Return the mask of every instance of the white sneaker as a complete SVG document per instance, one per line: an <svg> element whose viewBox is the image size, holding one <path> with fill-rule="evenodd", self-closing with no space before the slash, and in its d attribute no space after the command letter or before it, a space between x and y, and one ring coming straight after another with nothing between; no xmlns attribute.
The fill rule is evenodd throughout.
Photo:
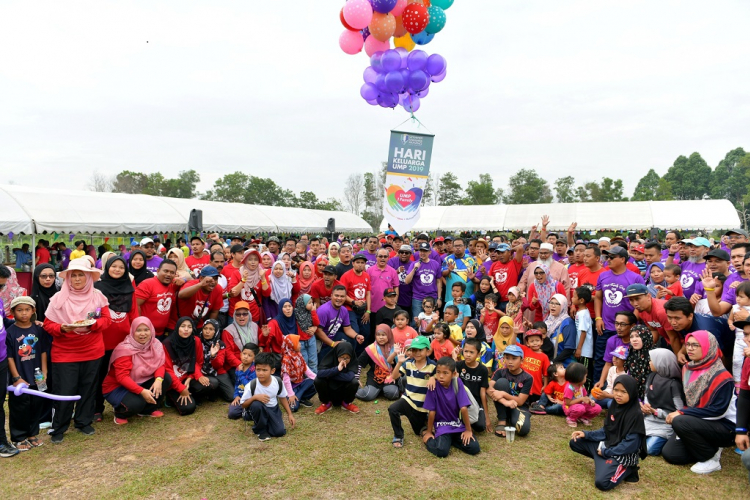
<svg viewBox="0 0 750 500"><path fill-rule="evenodd" d="M720 459L722 451L721 447L717 452L712 458L707 461L697 463L691 467L691 471L698 474L706 474L722 470L721 469Z"/></svg>

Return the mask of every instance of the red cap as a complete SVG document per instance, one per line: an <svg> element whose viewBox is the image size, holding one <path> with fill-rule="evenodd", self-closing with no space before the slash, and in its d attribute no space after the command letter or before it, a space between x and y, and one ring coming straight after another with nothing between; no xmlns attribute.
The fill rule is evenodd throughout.
<svg viewBox="0 0 750 500"><path fill-rule="evenodd" d="M384 244L388 241L384 238L383 238L378 241L382 244Z"/></svg>
<svg viewBox="0 0 750 500"><path fill-rule="evenodd" d="M645 253L645 246L643 245L638 245L632 248L633 251L641 253Z"/></svg>
<svg viewBox="0 0 750 500"><path fill-rule="evenodd" d="M436 238L432 241L437 242L444 242L445 240L445 238L441 236Z"/></svg>

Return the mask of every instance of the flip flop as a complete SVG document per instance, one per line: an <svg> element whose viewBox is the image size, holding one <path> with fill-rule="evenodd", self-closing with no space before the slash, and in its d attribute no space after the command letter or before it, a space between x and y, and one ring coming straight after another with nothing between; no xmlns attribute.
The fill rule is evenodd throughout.
<svg viewBox="0 0 750 500"><path fill-rule="evenodd" d="M392 443L393 448L399 449L404 447L404 439L402 438L395 438L394 436Z"/></svg>
<svg viewBox="0 0 750 500"><path fill-rule="evenodd" d="M43 445L43 443L35 436L27 439L28 442L34 447L39 447Z"/></svg>
<svg viewBox="0 0 750 500"><path fill-rule="evenodd" d="M495 436L502 438L506 437L505 429L504 431L505 425L497 425L495 428L494 432Z"/></svg>

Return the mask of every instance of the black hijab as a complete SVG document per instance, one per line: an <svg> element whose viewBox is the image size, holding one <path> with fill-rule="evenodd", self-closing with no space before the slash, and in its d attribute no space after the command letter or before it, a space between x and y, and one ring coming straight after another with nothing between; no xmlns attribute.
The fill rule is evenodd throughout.
<svg viewBox="0 0 750 500"><path fill-rule="evenodd" d="M474 294L475 301L477 306L481 305L484 306L484 302L486 295L491 294L489 293L494 293L492 289L492 283L489 276L484 276L480 281L480 283L475 287ZM481 291L481 282L486 280L490 286L489 292L485 293Z"/></svg>
<svg viewBox="0 0 750 500"><path fill-rule="evenodd" d="M190 317L182 317L177 320L176 326L172 334L168 336L164 343L164 347L168 352L173 363L184 373L193 373L196 362L196 341L195 337L196 329L195 324ZM180 326L186 321L190 323L193 332L189 337L184 338L179 335Z"/></svg>
<svg viewBox="0 0 750 500"><path fill-rule="evenodd" d="M94 287L102 292L109 302L109 308L116 312L130 312L132 305L132 298L135 290L127 272L128 266L124 259L120 256L111 258L105 265L104 270L100 280L94 283ZM111 266L115 261L121 261L125 268L124 275L117 279L113 278L109 273Z"/></svg>
<svg viewBox="0 0 750 500"><path fill-rule="evenodd" d="M59 289L55 280L52 281L52 286L48 287L43 287L40 283L40 276L43 270L49 269L56 273L54 268L52 265L45 263L35 267L33 275L33 280L31 294L31 298L36 302L36 309L35 309L37 320L44 321L45 317L45 313L49 305L51 299L59 290Z"/></svg>
<svg viewBox="0 0 750 500"><path fill-rule="evenodd" d="M629 375L621 375L614 381L613 389L620 383L627 392L630 399L625 405L619 405L614 399L605 418L604 427L606 437L604 442L607 447L613 447L623 441L628 434L636 433L642 435L640 454L641 458L645 458L646 454L646 433L644 419L640 406L637 381Z"/></svg>
<svg viewBox="0 0 750 500"><path fill-rule="evenodd" d="M346 369L356 374L358 368L358 364L356 361L354 348L352 346L348 341L341 341L336 344L337 345L326 354L320 364L319 369L330 369L338 366L339 362L338 357L345 355L349 355L351 361L347 365Z"/></svg>
<svg viewBox="0 0 750 500"><path fill-rule="evenodd" d="M153 273L147 269L147 263L148 259L145 253L141 250L136 250L131 253L128 264L128 269L129 273L133 276L136 286L146 279L154 277ZM140 269L134 269L132 265L133 257L138 254L139 254L143 257L144 263L143 267Z"/></svg>

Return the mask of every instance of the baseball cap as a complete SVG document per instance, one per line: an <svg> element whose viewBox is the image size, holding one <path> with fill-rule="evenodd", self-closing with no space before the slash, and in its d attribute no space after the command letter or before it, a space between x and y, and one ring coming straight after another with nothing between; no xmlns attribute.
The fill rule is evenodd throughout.
<svg viewBox="0 0 750 500"><path fill-rule="evenodd" d="M357 254L352 258L352 262L356 261L357 260L362 260L367 261L367 257L365 255L361 254Z"/></svg>
<svg viewBox="0 0 750 500"><path fill-rule="evenodd" d="M238 301L235 305L235 310L244 309L248 309L249 311L249 303L245 301Z"/></svg>
<svg viewBox="0 0 750 500"><path fill-rule="evenodd" d="M522 349L518 346L514 344L506 347L503 353L505 355L509 355L516 356L522 358L524 357L524 353Z"/></svg>
<svg viewBox="0 0 750 500"><path fill-rule="evenodd" d="M749 236L748 232L743 229L739 228L735 229L732 229L724 233L724 236L727 236L731 234L738 234L747 237Z"/></svg>
<svg viewBox="0 0 750 500"><path fill-rule="evenodd" d="M380 244L385 244L387 241L387 239L385 238L381 238L379 241Z"/></svg>
<svg viewBox="0 0 750 500"><path fill-rule="evenodd" d="M397 295L397 293L396 289L391 287L392 288L386 288L383 293L384 298L385 297L388 296L393 296Z"/></svg>
<svg viewBox="0 0 750 500"><path fill-rule="evenodd" d="M434 239L435 244L436 243L443 242L445 241L445 238L441 236L440 236Z"/></svg>
<svg viewBox="0 0 750 500"><path fill-rule="evenodd" d="M734 321L734 323L733 323L736 329L744 329L745 326L750 326L750 320L745 320L743 321Z"/></svg>
<svg viewBox="0 0 750 500"><path fill-rule="evenodd" d="M427 233L420 233L417 237L418 241L420 239L429 240L429 237Z"/></svg>
<svg viewBox="0 0 750 500"><path fill-rule="evenodd" d="M497 251L499 244L495 242L491 242L493 243L490 243L489 248L488 246L489 251Z"/></svg>
<svg viewBox="0 0 750 500"><path fill-rule="evenodd" d="M524 333L524 339L526 339L532 336L538 336L542 337L544 336L541 331L540 331L536 329L530 329ZM507 347L506 350L507 352Z"/></svg>
<svg viewBox="0 0 750 500"><path fill-rule="evenodd" d="M641 253L645 253L645 246L643 245L635 245L632 250L635 252Z"/></svg>
<svg viewBox="0 0 750 500"><path fill-rule="evenodd" d="M628 259L629 257L628 251L618 245L616 245L607 250L603 250L602 253L606 255L614 255Z"/></svg>
<svg viewBox="0 0 750 500"><path fill-rule="evenodd" d="M628 348L625 346L618 346L615 350L611 351L610 354L611 355L620 359L625 360L627 359L628 355Z"/></svg>
<svg viewBox="0 0 750 500"><path fill-rule="evenodd" d="M146 237L141 240L140 243L141 246L145 246L145 245L150 243L152 244L154 243L153 239Z"/></svg>
<svg viewBox="0 0 750 500"><path fill-rule="evenodd" d="M431 249L428 243L424 242L423 242L418 245L418 250L421 251L423 250L430 251Z"/></svg>
<svg viewBox="0 0 750 500"><path fill-rule="evenodd" d="M190 238L190 241L197 240L195 239L202 241L200 242L205 243L205 241L202 237L198 235L195 235Z"/></svg>
<svg viewBox="0 0 750 500"><path fill-rule="evenodd" d="M411 246L407 245L401 245L399 249L399 252L406 252L413 253L413 250Z"/></svg>
<svg viewBox="0 0 750 500"><path fill-rule="evenodd" d="M702 237L697 237L693 239L685 239L681 241L684 243L690 245L699 246L703 246L707 248L711 248L711 244L710 243L706 238Z"/></svg>
<svg viewBox="0 0 750 500"><path fill-rule="evenodd" d="M455 239L451 236L449 235L444 237L445 241L452 241Z"/></svg>
<svg viewBox="0 0 750 500"><path fill-rule="evenodd" d="M218 277L220 273L219 272L214 266L206 265L208 266L203 267L200 272L200 277Z"/></svg>
<svg viewBox="0 0 750 500"><path fill-rule="evenodd" d="M497 245L497 251L500 252L510 251L511 249L510 245L509 245L506 243L502 243Z"/></svg>
<svg viewBox="0 0 750 500"><path fill-rule="evenodd" d="M280 242L279 238L275 236L272 236L267 239L267 242L273 242L280 243Z"/></svg>
<svg viewBox="0 0 750 500"><path fill-rule="evenodd" d="M588 241L589 244L598 244L599 240L595 238Z"/></svg>
<svg viewBox="0 0 750 500"><path fill-rule="evenodd" d="M336 270L335 270L334 266L328 265L324 267L323 273L326 274L336 274Z"/></svg>
<svg viewBox="0 0 750 500"><path fill-rule="evenodd" d="M720 249L717 248L710 251L706 254L705 258L711 257L715 257L721 260L726 261L730 261L730 257L728 253L724 250Z"/></svg>
<svg viewBox="0 0 750 500"><path fill-rule="evenodd" d="M420 337L413 338L411 344L410 348L415 349L426 349L430 347L429 339L425 336L418 336Z"/></svg>
<svg viewBox="0 0 750 500"><path fill-rule="evenodd" d="M645 284L632 284L627 287L626 292L626 297L636 296L641 295L648 294L648 290Z"/></svg>

